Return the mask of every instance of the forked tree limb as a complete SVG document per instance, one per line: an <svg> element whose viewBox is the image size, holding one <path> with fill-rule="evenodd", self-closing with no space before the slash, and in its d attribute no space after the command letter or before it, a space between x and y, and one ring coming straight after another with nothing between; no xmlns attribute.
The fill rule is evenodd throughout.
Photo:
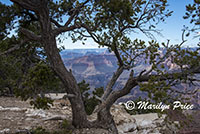
<svg viewBox="0 0 200 134"><path fill-rule="evenodd" d="M89 2L89 0L87 0L80 5L74 8L76 9L73 9L73 13L72 14L66 22L64 26L68 26L72 21L76 15L78 15L81 9L82 8L83 8L85 4Z"/></svg>
<svg viewBox="0 0 200 134"><path fill-rule="evenodd" d="M145 75L134 77L133 76L133 71L131 71L129 78L126 83L124 87L120 90L114 91L111 92L109 96L108 95L104 102L103 101L100 105L94 112L98 112L105 108L109 109L116 100L121 97L130 93L130 91L140 83L142 82L146 82L152 77L156 77L160 79L158 80L166 80L182 78L183 76L183 74L181 72L177 73L168 73L168 74L164 76L158 75ZM197 68L185 70L185 73L187 70L187 75L189 75L191 73L200 73L200 67L197 67ZM192 79L190 80L197 81L197 79ZM176 75L176 76L173 75L177 74ZM183 92L178 92L181 93Z"/></svg>
<svg viewBox="0 0 200 134"><path fill-rule="evenodd" d="M78 25L74 23L74 24L70 26L70 25L73 21L75 18L79 13L81 9L82 8L90 1L88 0L87 0L80 5L76 7L72 10L72 14L68 19L63 26L53 20L51 21L59 28L56 28L53 32L54 35L56 36L64 32L71 31L78 28L81 28L81 25Z"/></svg>
<svg viewBox="0 0 200 134"><path fill-rule="evenodd" d="M59 28L60 27L62 27L62 25L57 22L57 21L52 18L50 18L50 20L53 24Z"/></svg>
<svg viewBox="0 0 200 134"><path fill-rule="evenodd" d="M97 109L95 109L94 113L98 112L105 108L108 109L112 106L117 99L129 93L134 87L138 85L138 83L137 83L135 78L134 80L133 73L134 73L133 70L132 70L129 76L129 78L126 83L124 87L123 88L123 89L116 91L112 91L106 99L107 100L103 101Z"/></svg>
<svg viewBox="0 0 200 134"><path fill-rule="evenodd" d="M134 73L132 69L131 72L129 76L129 78L126 83L125 85L121 90L113 91L112 92L108 97L105 102L105 104L106 108L110 108L114 103L116 100L124 96L124 95L128 95L126 94L130 93L131 90L138 85L137 81L136 80L133 76L133 72Z"/></svg>
<svg viewBox="0 0 200 134"><path fill-rule="evenodd" d="M58 28L54 30L53 29L53 34L56 36L60 34L65 32L75 30L73 29L81 28L81 26L77 25L70 25L72 26L67 27L69 26L63 26Z"/></svg>

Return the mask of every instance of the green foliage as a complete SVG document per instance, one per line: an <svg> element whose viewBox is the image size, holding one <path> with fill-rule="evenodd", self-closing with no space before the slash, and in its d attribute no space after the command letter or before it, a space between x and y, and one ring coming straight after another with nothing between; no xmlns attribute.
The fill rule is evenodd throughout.
<svg viewBox="0 0 200 134"><path fill-rule="evenodd" d="M83 23L89 26L94 31L89 31L89 37L91 36L97 44L101 47L108 46L109 51L114 51L114 49L118 48L123 45L123 39L125 42L131 39L128 35L129 35L131 31L135 31L139 30L140 31L149 37L154 38L150 32L154 32L158 33L156 29L156 25L161 21L163 21L172 14L167 8L167 1L161 0L151 0L153 1L139 0L134 1L126 0L102 0L100 1L96 1L92 4L84 9L83 14L77 21L77 23ZM81 40L83 41L87 40L88 36L84 36L87 30L83 29L79 29L72 33L71 32L71 36L74 41ZM81 34L75 34L79 32Z"/></svg>
<svg viewBox="0 0 200 134"><path fill-rule="evenodd" d="M90 92L89 94L90 87L89 89L89 84L84 81L86 80L81 81L83 82L78 83L81 93L83 97L84 104L86 112L88 115L92 114L92 113L97 105L100 104L100 100L98 99L97 98L97 97L101 98L102 94L103 96L104 91L103 87L93 89L95 90L91 92L93 93L91 94Z"/></svg>
<svg viewBox="0 0 200 134"><path fill-rule="evenodd" d="M36 28L34 23L28 23L28 20L30 20L29 16L23 14L24 10L20 9L17 5L12 5L8 6L1 3L0 4L1 9L0 7L1 12L0 17L1 22L0 23L0 55L1 53L0 60L0 95L13 95L14 91L14 89L21 88L21 84L23 83L23 77L25 77L29 69L30 68L36 63L40 61L40 56L45 54L42 51L38 49L40 45L41 44L31 42L27 42L23 44L20 44L24 38L24 36L18 31L17 26L23 25L25 28L32 29L34 32ZM21 19L16 20L18 19L16 18L23 18L24 20L19 21L18 25L16 25L17 21ZM24 25L24 23L28 24L32 24L30 25ZM16 33L14 35L14 29Z"/></svg>
<svg viewBox="0 0 200 134"><path fill-rule="evenodd" d="M191 4L188 4L186 7L186 12L184 17L182 18L187 19L191 18L190 23L194 23L195 25L199 25L200 23L199 17L200 17L199 15L200 13L199 9L200 7L199 3L200 4L199 0L194 0L193 2L195 3Z"/></svg>
<svg viewBox="0 0 200 134"><path fill-rule="evenodd" d="M0 56L0 96L3 95L13 95L12 90L16 83L15 84L15 80L19 77L18 76L21 72L21 70L18 70L18 67L21 66L20 62L16 60L16 59L13 55L9 55L5 56L4 55ZM10 16L10 18L6 16L10 15L11 15L11 12L5 12L11 7L7 7L1 3L0 4L0 10L4 10L6 11L2 11L0 15L1 22L0 23L0 53L4 52L6 50L10 47L12 43L16 41L17 40L13 37L8 39L5 37L9 34L8 31L7 27L11 25L13 18Z"/></svg>
<svg viewBox="0 0 200 134"><path fill-rule="evenodd" d="M13 88L17 86L18 86L19 80L22 74L22 69L23 67L21 62L20 57L16 58L15 55L5 55L7 56L2 55L1 57L0 55L0 96L3 95L13 95ZM10 43L12 43L16 40L13 38L9 39L6 39L0 42L0 53L2 52L10 46Z"/></svg>
<svg viewBox="0 0 200 134"><path fill-rule="evenodd" d="M70 124L69 125L69 121L65 120L63 120L61 127L64 128L68 128Z"/></svg>
<svg viewBox="0 0 200 134"><path fill-rule="evenodd" d="M199 67L199 55L198 51L194 51L187 49L183 49L178 45L169 46L169 43L165 44L165 43L160 44L154 40L147 42L136 39L132 40L131 33L140 31L153 40L154 36L152 33L160 33L156 28L156 24L163 21L173 13L167 9L167 0L96 0L92 0L85 5L81 10L77 9L78 15L67 25L69 29L75 26L82 27L76 30L70 31L70 35L74 41L81 40L84 42L90 37L101 47L107 46L110 52L114 52L117 57L120 66L130 69L137 66L137 58L145 55L145 61L152 68L149 70L144 70L147 76L152 74L156 74L149 78L148 81L139 84L141 90L147 92L149 97L156 102L169 100L170 95L167 93L172 87L171 85L183 82L183 79L186 84L193 75L188 73L185 69ZM22 97L23 100L31 99L31 104L38 108L48 108L48 104L53 102L49 99L44 97L44 94L53 90L60 90L63 85L61 83L59 79L51 69L45 53L43 44L30 41L18 47L17 51L9 54L0 58L0 87L3 92L8 89L15 89L16 95ZM30 30L37 35L42 35L38 29L44 28L38 21L37 15L33 12L22 8L17 5L10 6L6 6L0 3L0 19L2 20L0 23L0 53L8 50L26 38L17 28L16 31L17 35L9 38L8 36L10 29L14 30L15 20L18 24L18 28L22 27ZM58 27L58 23L63 24L63 18L73 17L72 13L76 7L82 4L80 1L74 0L59 0L57 1L49 0L48 5L50 15L48 17L58 22L56 23L52 23L52 31ZM97 98L103 95L103 88L96 88L91 94L90 91L89 85L84 81L78 84L84 103L87 114L91 114L96 106L101 102ZM191 23L200 24L199 19L199 0L194 0L194 5L187 5L187 11L185 19L192 18ZM180 77L180 73L174 73L173 76L169 76L168 69L163 63L168 58L172 59L174 63L179 66L182 72L182 77ZM162 49L166 50L163 56L158 52ZM166 80L171 77L172 81ZM139 74L137 78L141 78Z"/></svg>
<svg viewBox="0 0 200 134"><path fill-rule="evenodd" d="M0 17L1 20L0 25L1 26L0 31L0 54L9 51L1 56L0 59L0 95L5 95L9 94L13 95L15 92L15 95L22 98L23 100L32 99L31 104L35 106L35 108L48 108L52 101L49 99L44 97L44 93L52 91L63 91L62 85L59 79L51 69L50 67L44 51L42 43L37 43L30 41L20 44L26 39L24 35L19 31L19 26L30 30L37 35L40 34L40 27L37 21L37 16L32 13L31 11L23 9L17 5L14 4L10 6L4 5L0 2L0 7L1 12ZM15 30L16 34L12 35L11 30ZM60 48L61 51L63 48Z"/></svg>
<svg viewBox="0 0 200 134"><path fill-rule="evenodd" d="M51 131L47 130L42 127L38 127L32 130L31 129L31 134L72 134L72 128L70 128L70 125L67 120L63 120L62 124L61 125L61 129L59 130L55 130Z"/></svg>
<svg viewBox="0 0 200 134"><path fill-rule="evenodd" d="M134 66L136 66L134 60L135 62L136 58L140 57L140 56L144 55L144 50L147 46L146 47L145 41L140 40L136 39L132 41L127 37L123 37L120 45L121 56L123 61L126 66L136 67Z"/></svg>
<svg viewBox="0 0 200 134"><path fill-rule="evenodd" d="M84 80L79 83L78 84L78 85L80 89L81 94L83 94L84 95L86 91L90 90L88 82L87 84L85 80ZM83 96L86 97L88 96Z"/></svg>
<svg viewBox="0 0 200 134"><path fill-rule="evenodd" d="M30 104L34 106L34 108L40 109L38 108L49 109L50 108L50 104L53 105L53 100L50 99L46 97L44 97L36 96L38 97L33 99L35 100L31 100L30 103Z"/></svg>
<svg viewBox="0 0 200 134"><path fill-rule="evenodd" d="M186 8L186 12L184 16L182 17L185 19L189 19L191 24L195 24L194 25L193 27L187 27L185 26L184 30L187 31L186 37L187 36L188 36L195 32L195 34L194 38L198 38L197 37L199 38L199 33L200 17L200 1L198 0L194 0L190 2L194 2L192 3L187 5ZM199 44L198 45L199 47Z"/></svg>
<svg viewBox="0 0 200 134"><path fill-rule="evenodd" d="M189 48L185 49L178 48L174 50L175 54L173 56L173 62L177 64L182 70L184 67L191 68L198 67L200 65L198 61L200 57L200 55L198 51L198 49L194 50L193 50Z"/></svg>
<svg viewBox="0 0 200 134"><path fill-rule="evenodd" d="M44 97L44 94L50 91L55 90L59 90L61 87L60 81L59 79L51 69L43 62L40 62L28 70L28 72L26 76L24 76L24 79L22 84L22 88L15 88L15 92L16 96L20 96L23 100L26 100L30 98L32 99L31 101L31 105L34 105L35 108L42 108L46 109L49 108L49 104L52 104L53 101L51 99Z"/></svg>
<svg viewBox="0 0 200 134"><path fill-rule="evenodd" d="M16 67L15 69L16 64L14 64L11 66L11 60L13 64L14 62L13 59L12 60L10 56L9 59L10 57L9 62L7 58L6 59L2 57L0 59L0 67L1 65L0 74L0 96L3 95L13 95L13 89L16 85L16 81L19 77L20 72L21 73L19 69L18 71ZM8 64L3 64L6 62Z"/></svg>
<svg viewBox="0 0 200 134"><path fill-rule="evenodd" d="M55 74L45 63L41 62L39 63L33 67L29 69L28 74L28 75L25 82L24 82L23 86L28 87L29 87L33 90L39 90L37 91L33 91L35 92L39 92L43 90L49 90L53 88L58 88L58 84L59 80L58 77L55 76Z"/></svg>
<svg viewBox="0 0 200 134"><path fill-rule="evenodd" d="M49 134L44 128L40 127L37 128L31 131L33 132L30 133L37 134Z"/></svg>
<svg viewBox="0 0 200 134"><path fill-rule="evenodd" d="M2 41L6 36L10 34L10 32L14 26L15 15L14 12L13 6L7 6L5 5L0 2L0 20L1 18L0 27L0 40Z"/></svg>
<svg viewBox="0 0 200 134"><path fill-rule="evenodd" d="M102 87L98 87L100 88L94 88L96 89L92 92L93 94L94 95L95 95L99 97L101 97L104 93L104 88Z"/></svg>
<svg viewBox="0 0 200 134"><path fill-rule="evenodd" d="M166 81L160 81L158 80L159 78L158 79L154 77L152 77L152 79L151 77L147 83L140 83L140 90L143 91L147 92L148 93L148 97L156 102L162 102L166 103L164 102L168 101L169 98L167 97L169 97L167 93L167 89L168 91L171 87L170 84L167 84Z"/></svg>
<svg viewBox="0 0 200 134"><path fill-rule="evenodd" d="M54 134L67 134L65 133L70 134L72 133L72 126L69 122L68 120L63 120L62 124L61 125L61 129L63 130L52 133Z"/></svg>

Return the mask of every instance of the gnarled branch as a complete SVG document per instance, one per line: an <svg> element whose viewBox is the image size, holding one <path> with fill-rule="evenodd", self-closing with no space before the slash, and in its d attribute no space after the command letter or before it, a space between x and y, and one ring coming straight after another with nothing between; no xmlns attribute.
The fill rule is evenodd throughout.
<svg viewBox="0 0 200 134"><path fill-rule="evenodd" d="M132 69L131 72L129 76L129 78L126 83L122 90L113 91L108 97L105 102L106 103L106 107L109 108L110 108L115 101L119 98L123 96L128 94L134 87L138 85L137 81L136 80L133 76L133 72L134 73Z"/></svg>
<svg viewBox="0 0 200 134"><path fill-rule="evenodd" d="M56 21L52 21L54 24L58 26L58 28L53 31L53 34L56 36L61 33L69 31L71 31L77 28L81 28L81 26L76 24L69 26L71 24L75 17L76 16L78 15L81 9L82 8L86 5L85 4L89 2L89 0L87 0L80 5L76 7L71 11L73 11L71 16L70 16L64 25L65 26L57 25L59 24L54 22Z"/></svg>
<svg viewBox="0 0 200 134"><path fill-rule="evenodd" d="M133 70L132 70L129 76L129 78L126 83L124 87L123 88L123 89L116 91L112 91L109 96L108 96L104 102L102 102L100 106L96 109L95 110L94 112L98 112L105 108L109 109L117 99L123 96L128 94L134 87L138 85L137 81L136 80L133 76L133 72L134 74Z"/></svg>
<svg viewBox="0 0 200 134"><path fill-rule="evenodd" d="M58 27L58 28L63 26L57 22L57 21L52 18L50 18L50 21L54 24L56 24L54 25Z"/></svg>
<svg viewBox="0 0 200 134"><path fill-rule="evenodd" d="M27 29L24 28L20 28L20 32L22 32L28 39L39 42L41 41L41 36L35 34L31 31Z"/></svg>
<svg viewBox="0 0 200 134"><path fill-rule="evenodd" d="M163 76L154 74L150 75L144 75L139 77L135 77L135 78L137 81L138 82L146 82L152 77L159 77L159 80L167 80L181 78L184 76L182 75L186 76L192 73L200 73L200 67L197 67L193 69L184 69L183 72L168 73L167 75L161 75ZM190 78L188 79L193 81L197 79L190 79ZM176 74L176 76L173 75Z"/></svg>
<svg viewBox="0 0 200 134"><path fill-rule="evenodd" d="M103 101L104 100L109 96L112 91L112 88L116 82L119 77L122 73L124 69L122 65L121 67L119 67L115 73L113 75L111 79L107 85L104 93L102 97Z"/></svg>
<svg viewBox="0 0 200 134"><path fill-rule="evenodd" d="M37 11L40 7L39 8L40 4L38 3L41 3L37 0L10 0L13 2L17 4L26 9L33 11Z"/></svg>

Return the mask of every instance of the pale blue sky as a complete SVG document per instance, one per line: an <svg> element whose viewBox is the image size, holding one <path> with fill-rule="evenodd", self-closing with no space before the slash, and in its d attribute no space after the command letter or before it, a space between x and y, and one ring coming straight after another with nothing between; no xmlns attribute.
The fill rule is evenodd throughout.
<svg viewBox="0 0 200 134"><path fill-rule="evenodd" d="M169 38L171 43L180 43L181 41L181 37L182 33L183 25L189 26L193 26L189 24L189 20L184 20L183 17L185 13L185 6L190 3L193 3L193 0L168 0L170 10L174 11L171 17L168 18L164 23L160 23L157 28L161 30L164 37L157 36L155 33L155 35L156 39L160 42L166 42ZM66 49L85 48L96 48L98 47L91 39L86 42L86 45L81 45L83 44L79 41L75 43L72 43L71 39L69 38L62 42ZM195 46L195 44L197 44L199 40L198 39L194 39L193 40L192 35L188 40L185 45L188 46ZM134 35L130 35L134 38L139 38L146 41L151 39L149 39L142 34L132 34ZM12 3L8 0L0 0L3 3L10 4Z"/></svg>

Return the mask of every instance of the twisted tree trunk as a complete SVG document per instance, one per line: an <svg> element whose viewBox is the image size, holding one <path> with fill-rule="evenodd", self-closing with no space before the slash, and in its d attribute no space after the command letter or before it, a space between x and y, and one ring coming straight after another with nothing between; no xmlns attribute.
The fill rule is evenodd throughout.
<svg viewBox="0 0 200 134"><path fill-rule="evenodd" d="M53 69L60 78L65 87L66 92L69 94L73 94L74 96L69 98L72 107L73 121L73 125L79 128L82 127L87 127L88 125L87 117L84 106L80 91L76 81L74 77L71 72L66 69L63 63L56 45L56 42L55 37L51 37L51 36L47 39L46 37L43 41L43 42L45 45L45 50L49 61Z"/></svg>
<svg viewBox="0 0 200 134"><path fill-rule="evenodd" d="M103 109L97 113L97 120L93 123L94 125L94 127L106 129L110 131L110 133L114 134L118 134L118 131L115 123L113 117L110 112L110 109L105 108Z"/></svg>
<svg viewBox="0 0 200 134"><path fill-rule="evenodd" d="M87 116L83 102L80 90L76 81L74 77L71 72L66 69L64 64L62 60L57 47L56 38L57 35L63 32L70 31L78 27L74 26L68 26L73 19L73 15L71 16L64 26L62 26L56 29L52 29L52 23L49 14L48 4L48 0L36 0L32 1L22 0L11 0L25 9L30 10L36 14L38 18L40 25L40 35L37 35L30 31L26 29L21 28L21 32L28 38L31 40L38 42L42 44L46 53L50 65L57 75L61 80L64 86L67 94L73 94L73 97L70 97L69 100L71 104L72 110L72 118L73 116L72 124L77 128L92 128L90 127L109 129L111 130L113 134L118 134L117 128L113 119L113 117L110 112L110 109L113 104L118 98L128 94L134 85L132 77L128 82L123 90L115 92L115 91L111 92L111 88L123 70L123 68L120 68L118 73L113 77L113 80L108 87L107 93L104 98L105 101L101 104L100 108L97 113L98 116L96 121L90 123L87 119Z"/></svg>

